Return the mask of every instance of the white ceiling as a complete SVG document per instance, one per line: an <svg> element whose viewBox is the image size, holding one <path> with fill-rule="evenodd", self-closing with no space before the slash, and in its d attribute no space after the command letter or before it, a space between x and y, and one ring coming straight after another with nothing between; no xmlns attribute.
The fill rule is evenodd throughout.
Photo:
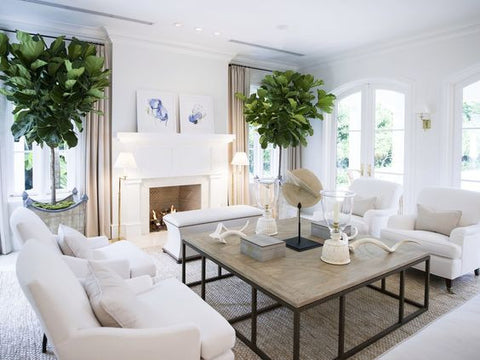
<svg viewBox="0 0 480 360"><path fill-rule="evenodd" d="M255 0L232 1L228 0L31 0L59 4L131 18L155 23L148 25L65 9L58 9L45 5L16 0L0 0L0 26L11 28L23 23L42 25L52 28L72 27L73 31L102 34L102 26L110 30L163 42L200 48L234 55L251 63L263 61L291 65L299 65L332 57L353 50L392 43L480 24L480 0ZM232 39L304 54L300 57L228 42ZM194 27L203 27L203 32L194 31ZM174 22L180 22L184 26L174 27ZM217 30L221 35L213 35Z"/></svg>

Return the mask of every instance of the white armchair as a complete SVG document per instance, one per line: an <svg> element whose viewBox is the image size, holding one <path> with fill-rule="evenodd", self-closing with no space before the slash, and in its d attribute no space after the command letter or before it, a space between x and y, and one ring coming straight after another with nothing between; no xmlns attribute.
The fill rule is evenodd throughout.
<svg viewBox="0 0 480 360"><path fill-rule="evenodd" d="M430 222L425 231L424 219L419 219L417 215L392 216L389 220L387 227L381 231L381 239L385 239L397 241L408 239L416 241L420 246L431 254L431 265L430 270L432 274L445 278L447 288L450 292L452 280L473 270L478 276L480 265L480 193L466 190L452 188L432 187L423 189L418 197L417 204L430 209L433 215L428 218ZM457 213L457 221L453 220L453 229L445 234L445 223L449 222L448 213ZM439 218L436 214L446 214L447 218ZM439 220L435 222L436 215Z"/></svg>
<svg viewBox="0 0 480 360"><path fill-rule="evenodd" d="M102 261L121 276L127 278L145 275L156 276L156 267L151 257L146 254L131 242L125 241L120 241L110 244L108 240L105 236L98 236L96 237L86 238L88 248L92 250L92 255L94 259ZM72 256L74 254L63 254L61 248L58 243L58 236L51 233L49 229L40 217L30 210L23 207L19 207L13 211L10 220L10 226L15 237L22 245L31 238L35 238L49 246L56 252L64 255L63 259L70 267L77 277L84 279L88 271L86 259Z"/></svg>
<svg viewBox="0 0 480 360"><path fill-rule="evenodd" d="M235 341L235 332L225 319L185 285L174 279L165 280L153 285L150 278L144 276L126 281L137 283L132 288L140 301L154 303L153 309L160 314L151 317L157 319L159 327L143 328L122 328L102 327L95 316L86 293L80 281L62 260L60 255L42 241L31 239L23 247L18 257L16 269L20 286L35 312L58 360L128 360L133 359L154 360L158 359L181 360L230 360L235 358L231 350Z"/></svg>
<svg viewBox="0 0 480 360"><path fill-rule="evenodd" d="M368 177L362 177L353 181L349 189L357 194L356 195L354 202L354 213L352 216L352 224L358 228L360 234L369 234L376 237L380 237L380 230L387 226L388 218L398 212L400 198L403 191L401 185L391 182Z"/></svg>

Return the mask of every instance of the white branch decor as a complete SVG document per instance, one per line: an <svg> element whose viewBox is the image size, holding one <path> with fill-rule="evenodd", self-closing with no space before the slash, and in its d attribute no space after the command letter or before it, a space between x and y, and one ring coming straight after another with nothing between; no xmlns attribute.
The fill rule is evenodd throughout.
<svg viewBox="0 0 480 360"><path fill-rule="evenodd" d="M371 244L375 245L388 252L391 253L395 252L399 247L406 243L410 242L418 244L418 242L411 240L403 240L395 244L391 247L388 246L383 242L379 240L372 238L363 238L358 240L351 242L349 246L349 250L353 253L359 246L367 244Z"/></svg>
<svg viewBox="0 0 480 360"><path fill-rule="evenodd" d="M208 235L213 238L218 240L220 242L226 244L226 238L230 236L235 235L241 237L247 237L247 235L243 232L247 227L249 225L249 221L247 221L243 227L241 229L237 230L230 230L221 223L218 224L216 230L212 233ZM225 230L223 233L221 232Z"/></svg>

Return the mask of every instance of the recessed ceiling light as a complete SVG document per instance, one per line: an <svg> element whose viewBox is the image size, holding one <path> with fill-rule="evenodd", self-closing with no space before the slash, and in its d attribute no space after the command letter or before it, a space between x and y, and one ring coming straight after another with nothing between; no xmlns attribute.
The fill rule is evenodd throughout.
<svg viewBox="0 0 480 360"><path fill-rule="evenodd" d="M183 24L179 22L175 22L174 25L176 27L182 27L183 25Z"/></svg>
<svg viewBox="0 0 480 360"><path fill-rule="evenodd" d="M195 29L194 27L195 31L199 32L203 31L203 28L201 27L195 27Z"/></svg>
<svg viewBox="0 0 480 360"><path fill-rule="evenodd" d="M215 31L213 34L213 35L218 36L222 35L221 34L219 31Z"/></svg>
<svg viewBox="0 0 480 360"><path fill-rule="evenodd" d="M279 30L287 30L289 26L286 24L279 24L281 25L277 25L276 28Z"/></svg>

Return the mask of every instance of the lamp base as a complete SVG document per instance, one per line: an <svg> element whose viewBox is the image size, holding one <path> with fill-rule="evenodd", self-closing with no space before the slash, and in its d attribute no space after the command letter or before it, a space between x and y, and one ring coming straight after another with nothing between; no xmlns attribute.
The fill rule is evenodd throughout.
<svg viewBox="0 0 480 360"><path fill-rule="evenodd" d="M322 244L305 238L296 236L297 237L290 238L286 240L285 239L286 245L287 247L296 251L303 251L322 246Z"/></svg>
<svg viewBox="0 0 480 360"><path fill-rule="evenodd" d="M345 265L350 263L350 259L348 243L344 242L340 240L335 240L329 239L324 242L324 246L322 252L321 260L329 264L338 265Z"/></svg>
<svg viewBox="0 0 480 360"><path fill-rule="evenodd" d="M278 233L275 219L270 217L265 217L261 216L263 217L258 218L256 228L256 234L261 234L271 236L275 235Z"/></svg>

